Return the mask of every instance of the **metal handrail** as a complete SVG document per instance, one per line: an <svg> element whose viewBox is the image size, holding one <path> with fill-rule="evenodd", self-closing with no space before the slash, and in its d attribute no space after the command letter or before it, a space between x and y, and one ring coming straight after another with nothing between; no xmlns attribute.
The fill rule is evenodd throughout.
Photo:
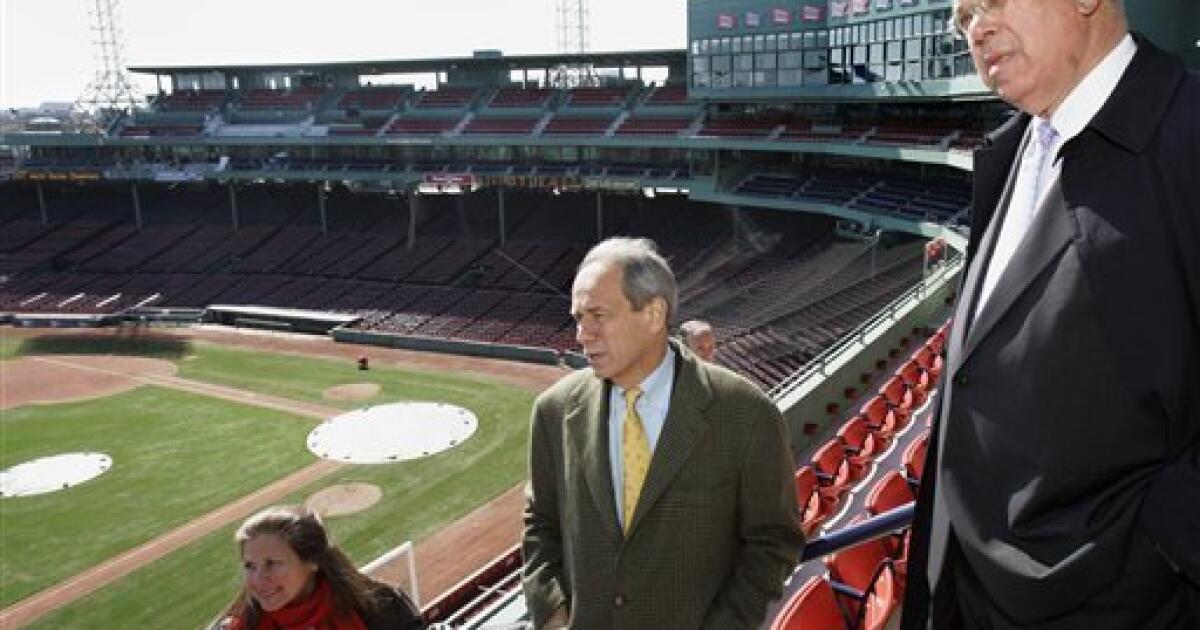
<svg viewBox="0 0 1200 630"><path fill-rule="evenodd" d="M913 501L808 542L805 547L801 557L801 563L831 554L846 548L895 533L910 524L916 511Z"/></svg>

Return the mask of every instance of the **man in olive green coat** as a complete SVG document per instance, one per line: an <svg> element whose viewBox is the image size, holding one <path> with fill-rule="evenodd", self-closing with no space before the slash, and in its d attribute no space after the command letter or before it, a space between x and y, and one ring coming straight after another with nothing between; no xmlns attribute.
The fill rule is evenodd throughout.
<svg viewBox="0 0 1200 630"><path fill-rule="evenodd" d="M535 627L585 629L753 629L761 625L769 602L781 595L783 582L798 560L803 544L792 477L793 465L780 412L758 388L733 372L700 360L667 337L678 294L670 268L648 240L619 238L599 243L581 263L572 292L572 313L577 323L577 338L592 366L565 377L538 398L533 412L528 493L523 544L525 593ZM648 450L629 451L631 434L643 439ZM645 452L650 456L641 473L632 473Z"/></svg>

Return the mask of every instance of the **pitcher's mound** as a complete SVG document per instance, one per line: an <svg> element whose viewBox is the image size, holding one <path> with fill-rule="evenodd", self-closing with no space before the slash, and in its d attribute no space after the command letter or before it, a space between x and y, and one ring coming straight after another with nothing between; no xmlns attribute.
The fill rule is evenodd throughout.
<svg viewBox="0 0 1200 630"><path fill-rule="evenodd" d="M351 514L363 511L377 503L382 498L382 491L377 485L356 482L334 485L323 489L313 494L305 501L305 505L310 509L324 516L337 516Z"/></svg>
<svg viewBox="0 0 1200 630"><path fill-rule="evenodd" d="M352 384L341 385L328 388L322 394L325 399L336 401L355 401L366 400L378 395L381 390L380 385L373 383L356 383Z"/></svg>

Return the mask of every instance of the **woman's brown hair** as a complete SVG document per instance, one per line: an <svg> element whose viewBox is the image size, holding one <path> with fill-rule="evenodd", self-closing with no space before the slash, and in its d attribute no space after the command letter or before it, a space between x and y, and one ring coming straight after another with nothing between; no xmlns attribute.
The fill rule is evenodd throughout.
<svg viewBox="0 0 1200 630"><path fill-rule="evenodd" d="M329 584L334 597L334 614L340 616L352 612L361 615L375 610L378 605L377 593L380 585L360 572L345 554L330 541L328 533L317 514L302 506L277 506L262 511L248 518L234 535L239 557L246 542L261 534L275 534L290 547L301 560L314 564L318 567L316 574ZM242 584L241 591L221 617L239 619L246 628L255 628L263 612Z"/></svg>

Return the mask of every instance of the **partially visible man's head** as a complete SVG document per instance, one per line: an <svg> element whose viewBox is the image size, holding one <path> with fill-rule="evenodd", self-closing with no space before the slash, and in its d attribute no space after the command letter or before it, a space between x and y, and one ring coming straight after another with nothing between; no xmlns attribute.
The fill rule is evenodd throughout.
<svg viewBox="0 0 1200 630"><path fill-rule="evenodd" d="M611 238L595 246L581 262L573 284L571 313L576 321L576 338L597 374L626 388L638 386L657 366L665 352L669 323L676 309L677 289L674 276L667 262L657 252L653 242L647 239Z"/></svg>
<svg viewBox="0 0 1200 630"><path fill-rule="evenodd" d="M698 356L705 361L712 361L716 351L716 339L712 326L707 322L700 320L689 320L680 325L685 344Z"/></svg>
<svg viewBox="0 0 1200 630"><path fill-rule="evenodd" d="M968 41L974 62L982 80L1004 100L1027 113L1048 117L1071 91L1120 39L1127 30L1121 0L956 0L954 8L955 25Z"/></svg>

